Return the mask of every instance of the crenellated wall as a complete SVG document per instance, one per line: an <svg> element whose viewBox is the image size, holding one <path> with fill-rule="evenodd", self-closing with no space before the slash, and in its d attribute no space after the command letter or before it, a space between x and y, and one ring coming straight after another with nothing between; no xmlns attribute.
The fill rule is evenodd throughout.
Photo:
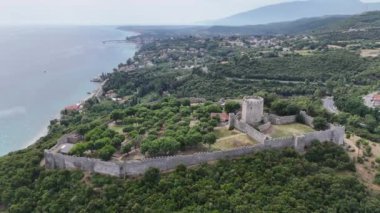
<svg viewBox="0 0 380 213"><path fill-rule="evenodd" d="M266 149L265 145L259 144L261 145L240 148L226 151L199 153L188 155L181 155L166 157L161 157L148 159L139 161L139 160L126 161L121 163L117 162L107 162L96 159L81 157L70 156L52 152L48 150L45 150L45 166L49 169L60 169L79 170L102 174L119 177L130 176L136 176L144 174L147 169L152 168L157 168L161 171L166 171L174 169L180 165L191 166L223 159L235 158L241 156L258 152Z"/></svg>
<svg viewBox="0 0 380 213"><path fill-rule="evenodd" d="M295 142L295 138L293 137L283 137L285 138L281 138L269 139L264 142L266 143L264 143L267 148L276 149L291 147L294 147Z"/></svg>
<svg viewBox="0 0 380 213"><path fill-rule="evenodd" d="M236 119L235 115L230 114L230 124L241 131L246 133L251 137L261 143L257 145L224 151L198 153L190 155L180 155L168 157L161 157L142 160L135 160L122 162L102 161L98 159L70 156L54 152L53 149L49 150L45 150L45 167L49 169L60 169L79 170L108 175L119 177L132 176L136 176L144 174L146 170L152 167L157 168L161 171L165 171L174 169L180 165L191 166L218 160L233 158L250 154L265 150L288 148L293 148L302 153L308 145L309 147L312 141L317 140L322 142L329 141L342 146L344 143L345 128L331 125L330 130L309 133L299 136L288 137L284 138L270 139L265 135L261 133L249 125L241 122ZM61 141L66 141L67 136L63 136Z"/></svg>
<svg viewBox="0 0 380 213"><path fill-rule="evenodd" d="M282 125L294 123L296 122L296 117L297 117L296 115L286 116L278 116L273 114L269 114L269 120L272 124L277 125Z"/></svg>

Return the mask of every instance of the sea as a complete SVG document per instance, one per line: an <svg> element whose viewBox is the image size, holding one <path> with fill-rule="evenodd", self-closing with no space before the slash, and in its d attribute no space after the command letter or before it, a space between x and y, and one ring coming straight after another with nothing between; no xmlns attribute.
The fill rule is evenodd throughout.
<svg viewBox="0 0 380 213"><path fill-rule="evenodd" d="M22 149L36 142L39 138L47 133L47 128L51 120L58 118L61 110L66 107L80 102L87 97L89 92L93 92L99 85L90 81L102 73L111 72L120 63L125 62L129 58L133 56L136 50L136 45L131 43L103 43L103 41L114 40L122 40L135 34L131 32L122 31L112 26L1 26L0 31L0 156L5 155L10 152Z"/></svg>

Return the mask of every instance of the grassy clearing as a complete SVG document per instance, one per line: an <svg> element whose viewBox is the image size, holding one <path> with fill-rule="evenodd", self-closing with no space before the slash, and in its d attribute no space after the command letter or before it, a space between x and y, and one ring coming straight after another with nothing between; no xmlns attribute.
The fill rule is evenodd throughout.
<svg viewBox="0 0 380 213"><path fill-rule="evenodd" d="M222 138L231 136L239 134L239 132L235 131L231 131L224 127L220 128L215 128L214 133L217 137L217 139L221 139Z"/></svg>
<svg viewBox="0 0 380 213"><path fill-rule="evenodd" d="M309 50L299 50L295 51L295 52L303 56L309 56L314 54L313 51Z"/></svg>
<svg viewBox="0 0 380 213"><path fill-rule="evenodd" d="M123 127L121 126L113 125L108 127L110 128L110 129L120 134L124 134L123 129Z"/></svg>
<svg viewBox="0 0 380 213"><path fill-rule="evenodd" d="M274 125L272 126L272 130L270 134L271 137L276 138L285 137L307 133L315 131L315 130L310 127L306 125L300 124L296 123L298 124L279 125Z"/></svg>
<svg viewBox="0 0 380 213"><path fill-rule="evenodd" d="M228 150L240 147L248 146L257 144L257 142L253 140L245 134L236 134L238 135L234 135L222 138L217 140L217 142L211 146L212 150Z"/></svg>
<svg viewBox="0 0 380 213"><path fill-rule="evenodd" d="M191 121L190 122L190 128L194 127L200 123L200 121L198 120L193 120Z"/></svg>

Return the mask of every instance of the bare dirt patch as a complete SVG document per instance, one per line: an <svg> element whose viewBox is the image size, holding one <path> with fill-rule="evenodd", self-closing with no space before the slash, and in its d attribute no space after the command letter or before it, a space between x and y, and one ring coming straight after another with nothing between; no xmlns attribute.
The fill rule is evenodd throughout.
<svg viewBox="0 0 380 213"><path fill-rule="evenodd" d="M241 133L239 134L230 136L218 139L216 143L211 146L213 150L228 150L241 147L250 146L257 144L257 142L251 139L248 135Z"/></svg>
<svg viewBox="0 0 380 213"><path fill-rule="evenodd" d="M334 45L327 45L329 49L343 49L343 47L342 46Z"/></svg>
<svg viewBox="0 0 380 213"><path fill-rule="evenodd" d="M375 161L377 157L380 157L380 145L369 141L369 145L371 146L373 155L370 157L366 157L366 159L362 164L358 162L358 158L363 156L364 154L363 148L359 148L357 147L356 142L360 140L361 138L356 136L352 136L350 139L346 139L346 144L348 151L349 156L356 161L355 165L356 169L356 173L360 180L369 188L373 190L378 193L380 192L380 186L373 183L378 169L378 166Z"/></svg>
<svg viewBox="0 0 380 213"><path fill-rule="evenodd" d="M295 135L300 135L311 132L316 131L310 127L306 125L295 123L296 124L278 125L272 125L271 129L267 132L271 137L276 138L287 137Z"/></svg>
<svg viewBox="0 0 380 213"><path fill-rule="evenodd" d="M374 58L379 56L380 54L380 49L362 49L360 53L361 57L370 57Z"/></svg>

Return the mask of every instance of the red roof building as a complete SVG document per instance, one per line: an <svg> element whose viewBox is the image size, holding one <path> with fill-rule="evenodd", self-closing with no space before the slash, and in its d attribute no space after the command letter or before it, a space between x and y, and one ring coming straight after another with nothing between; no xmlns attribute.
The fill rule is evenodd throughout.
<svg viewBox="0 0 380 213"><path fill-rule="evenodd" d="M213 118L219 116L221 122L228 122L229 120L229 114L228 114L224 112L222 113L211 113L211 117Z"/></svg>
<svg viewBox="0 0 380 213"><path fill-rule="evenodd" d="M374 106L380 106L380 94L376 94L378 95L374 95L372 99Z"/></svg>
<svg viewBox="0 0 380 213"><path fill-rule="evenodd" d="M70 111L78 111L83 107L79 104L75 104L77 105L73 105L65 107L65 110Z"/></svg>
<svg viewBox="0 0 380 213"><path fill-rule="evenodd" d="M373 96L373 101L380 101L380 94L378 94L376 95Z"/></svg>

